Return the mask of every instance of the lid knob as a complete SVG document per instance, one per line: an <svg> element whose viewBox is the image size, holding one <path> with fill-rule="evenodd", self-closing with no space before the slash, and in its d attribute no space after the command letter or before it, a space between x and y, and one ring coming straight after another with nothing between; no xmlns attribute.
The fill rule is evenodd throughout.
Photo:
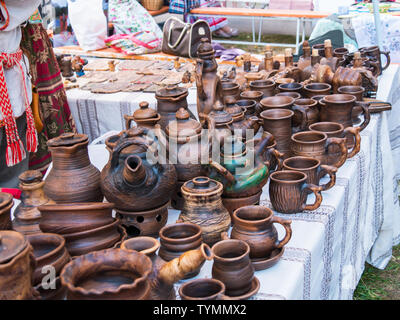
<svg viewBox="0 0 400 320"><path fill-rule="evenodd" d="M207 177L197 177L192 180L194 185L197 187L202 188L206 188L208 187L210 183L210 179Z"/></svg>
<svg viewBox="0 0 400 320"><path fill-rule="evenodd" d="M42 173L38 170L28 170L19 175L19 180L24 183L31 183L38 182L42 181Z"/></svg>
<svg viewBox="0 0 400 320"><path fill-rule="evenodd" d="M139 103L139 107L142 109L144 109L148 108L149 104L147 101L143 101Z"/></svg>
<svg viewBox="0 0 400 320"><path fill-rule="evenodd" d="M190 118L189 112L186 109L182 107L176 112L176 118L179 120L186 120Z"/></svg>
<svg viewBox="0 0 400 320"><path fill-rule="evenodd" d="M222 111L224 108L223 104L222 104L218 99L214 105L214 110L217 111Z"/></svg>
<svg viewBox="0 0 400 320"><path fill-rule="evenodd" d="M70 132L68 133L64 133L60 135L60 138L64 140L72 139L75 135L74 133Z"/></svg>

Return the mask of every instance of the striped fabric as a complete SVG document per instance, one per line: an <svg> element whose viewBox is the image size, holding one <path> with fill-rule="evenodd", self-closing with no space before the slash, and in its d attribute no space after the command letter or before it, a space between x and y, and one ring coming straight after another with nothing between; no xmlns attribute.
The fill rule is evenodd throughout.
<svg viewBox="0 0 400 320"><path fill-rule="evenodd" d="M189 23L193 23L197 20L199 19L207 21L210 27L210 30L213 32L227 25L228 23L227 19L225 18L215 18L204 16L197 17L189 16L185 15L184 20ZM208 0L199 0L197 1L198 5L192 7L191 6L189 11L194 8L201 7L221 7L220 3L218 1Z"/></svg>

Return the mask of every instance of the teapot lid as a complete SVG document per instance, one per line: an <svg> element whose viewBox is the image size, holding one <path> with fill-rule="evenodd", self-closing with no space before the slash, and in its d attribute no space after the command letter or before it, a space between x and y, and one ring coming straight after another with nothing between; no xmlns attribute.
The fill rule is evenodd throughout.
<svg viewBox="0 0 400 320"><path fill-rule="evenodd" d="M205 176L200 176L188 181L183 184L182 189L183 191L193 193L204 195L204 193L208 193L222 190L223 187L221 183L215 180L209 178Z"/></svg>
<svg viewBox="0 0 400 320"><path fill-rule="evenodd" d="M165 87L157 90L156 93L156 97L177 97L188 93L188 89L184 87L180 87L176 85L169 85Z"/></svg>
<svg viewBox="0 0 400 320"><path fill-rule="evenodd" d="M201 125L198 121L190 118L190 114L185 108L181 107L176 113L176 120L172 121L167 125L166 130L167 135L177 138L192 136L199 134L202 130Z"/></svg>
<svg viewBox="0 0 400 320"><path fill-rule="evenodd" d="M41 182L43 177L42 173L38 170L28 170L19 175L19 177L18 177L20 181L21 182L25 184L31 184Z"/></svg>
<svg viewBox="0 0 400 320"><path fill-rule="evenodd" d="M214 104L213 109L209 114L210 117L214 119L216 125L221 124L228 124L232 123L233 119L230 113L228 113L225 109L224 111L224 107L220 101L218 101Z"/></svg>
<svg viewBox="0 0 400 320"><path fill-rule="evenodd" d="M15 231L7 230L0 230L0 264L6 263L14 257L24 250L27 245L27 242L23 234Z"/></svg>
<svg viewBox="0 0 400 320"><path fill-rule="evenodd" d="M0 192L0 209L1 209L7 206L12 202L13 198L13 197L10 193Z"/></svg>
<svg viewBox="0 0 400 320"><path fill-rule="evenodd" d="M133 117L136 119L145 119L156 118L158 115L157 111L151 108L149 108L149 103L145 101L141 102L140 102L139 106L140 108L133 113Z"/></svg>
<svg viewBox="0 0 400 320"><path fill-rule="evenodd" d="M67 133L64 133L59 136L52 139L47 142L48 147L54 147L69 146L88 141L88 136L85 134L79 134L71 132Z"/></svg>

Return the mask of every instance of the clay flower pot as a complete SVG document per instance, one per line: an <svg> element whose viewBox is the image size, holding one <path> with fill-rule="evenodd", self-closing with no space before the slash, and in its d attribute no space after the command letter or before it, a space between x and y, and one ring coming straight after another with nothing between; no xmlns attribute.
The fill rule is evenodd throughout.
<svg viewBox="0 0 400 320"><path fill-rule="evenodd" d="M11 223L11 208L12 208L14 204L13 197L11 194L7 193L0 192L0 230L4 230L11 229L12 224Z"/></svg>

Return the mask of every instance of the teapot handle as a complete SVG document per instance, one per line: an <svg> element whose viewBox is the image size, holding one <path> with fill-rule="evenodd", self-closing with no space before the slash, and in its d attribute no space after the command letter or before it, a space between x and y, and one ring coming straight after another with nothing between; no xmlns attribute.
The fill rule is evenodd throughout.
<svg viewBox="0 0 400 320"><path fill-rule="evenodd" d="M209 163L212 167L216 169L220 174L226 178L231 185L235 183L236 181L234 176L225 168L220 164L212 160L210 160Z"/></svg>
<svg viewBox="0 0 400 320"><path fill-rule="evenodd" d="M112 153L111 160L110 169L113 170L118 166L119 162L120 152L127 147L131 145L138 145L143 146L147 149L149 149L149 145L148 144L143 142L136 139L129 139L125 141L115 147Z"/></svg>
<svg viewBox="0 0 400 320"><path fill-rule="evenodd" d="M132 120L133 122L134 120L133 116L125 115L124 114L125 124L126 130L129 130L131 127Z"/></svg>
<svg viewBox="0 0 400 320"><path fill-rule="evenodd" d="M272 223L277 223L281 224L284 228L286 233L284 238L281 241L277 240L275 244L278 249L283 247L284 245L288 243L291 238L292 234L291 223L293 221L284 219L276 216L272 216Z"/></svg>

